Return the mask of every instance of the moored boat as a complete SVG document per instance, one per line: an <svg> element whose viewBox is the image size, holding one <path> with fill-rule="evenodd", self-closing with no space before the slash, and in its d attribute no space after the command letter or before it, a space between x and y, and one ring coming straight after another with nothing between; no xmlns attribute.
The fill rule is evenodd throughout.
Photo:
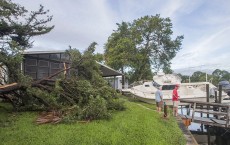
<svg viewBox="0 0 230 145"><path fill-rule="evenodd" d="M156 93L158 87L161 86L163 95L164 102L169 105L172 105L172 92L175 87L175 85L179 85L178 93L181 99L196 100L202 101L206 101L207 96L206 89L206 84L209 84L209 89L212 90L217 90L217 87L216 87L212 84L208 82L201 82L185 83L181 83L181 79L178 75L174 74L168 74L160 73L153 77L153 81L147 81L142 83L144 84L135 86L129 89L129 92L136 96L138 99L145 102L154 104L155 102L155 91ZM214 102L214 97L210 98L210 102ZM222 94L224 97L228 95L227 94L223 92Z"/></svg>

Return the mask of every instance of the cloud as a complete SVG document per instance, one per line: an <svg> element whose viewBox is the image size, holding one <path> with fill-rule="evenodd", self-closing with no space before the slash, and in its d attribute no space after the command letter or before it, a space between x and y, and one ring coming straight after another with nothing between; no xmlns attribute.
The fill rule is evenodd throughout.
<svg viewBox="0 0 230 145"><path fill-rule="evenodd" d="M174 37L178 35L184 35L185 38L182 43L183 48L172 61L172 68L174 69L200 66L205 65L209 67L213 64L214 67L226 66L227 61L223 62L223 59L229 59L230 55L229 49L230 45L229 36L230 38L230 29L229 25L230 21L230 1L222 0L214 1L202 0L204 1L196 0L191 1L179 0L167 0L163 1L159 0L145 0L141 1L125 0L89 0L85 1L81 0L67 0L63 1L49 0L38 0L34 1L28 0L13 0L13 2L19 3L28 9L33 10L37 10L40 4L44 5L46 9L50 10L50 14L54 16L53 20L50 24L55 26L53 31L45 35L33 38L34 42L34 46L32 50L68 49L69 45L78 49L83 50L89 46L94 41L98 43L96 51L103 52L103 48L108 38L115 29L117 29L116 23L121 23L122 21L129 22L146 15L154 15L159 14L163 17L170 17L173 24Z"/></svg>
<svg viewBox="0 0 230 145"><path fill-rule="evenodd" d="M230 43L228 39L226 39L230 37L230 29L229 25L230 21L230 11L229 6L230 3L222 0L220 1L216 1L212 2L202 1L202 3L198 3L190 13L182 15L177 15L178 22L173 26L176 26L175 30L180 33L184 34L185 38L183 42L183 48L172 61L172 69L186 68L195 67L203 65L209 67L209 68L214 67L226 68L226 69L230 70L226 61L222 61L225 59L229 59L230 55L229 49ZM182 64L179 62L183 62Z"/></svg>

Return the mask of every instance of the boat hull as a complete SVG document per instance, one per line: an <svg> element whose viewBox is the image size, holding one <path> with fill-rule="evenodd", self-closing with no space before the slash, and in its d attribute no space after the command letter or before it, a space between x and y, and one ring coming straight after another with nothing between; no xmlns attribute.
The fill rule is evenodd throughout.
<svg viewBox="0 0 230 145"><path fill-rule="evenodd" d="M141 92L133 91L133 89L126 89L122 91L124 92L122 93L131 93L133 97L143 102L145 102L151 104L156 104L155 98L155 94L151 93L152 94L148 93L150 94L145 94ZM183 100L193 100L207 102L207 97L205 96L201 97L195 96L191 96L191 95L189 96L185 96L184 95ZM171 97L169 95L165 95L165 97L163 97L164 102L168 105L173 105L173 103ZM209 98L209 102L215 102L215 98ZM186 105L186 103L181 103L181 105Z"/></svg>
<svg viewBox="0 0 230 145"><path fill-rule="evenodd" d="M155 99L147 98L142 97L134 95L135 98L143 102L145 102L151 104L156 104L156 103ZM192 100L195 101L193 100L207 102L207 98L205 97L198 97L200 98L196 97L198 98L190 98L184 99L183 97L183 100ZM170 99L166 99L162 100L167 104L165 105L173 105L173 101ZM213 98L209 98L209 102L215 102L215 99ZM180 105L189 105L186 103L180 103Z"/></svg>

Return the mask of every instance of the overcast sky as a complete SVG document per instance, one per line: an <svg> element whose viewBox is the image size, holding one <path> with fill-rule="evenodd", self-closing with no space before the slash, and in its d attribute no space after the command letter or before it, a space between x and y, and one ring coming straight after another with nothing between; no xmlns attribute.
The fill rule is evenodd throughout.
<svg viewBox="0 0 230 145"><path fill-rule="evenodd" d="M39 8L39 4L42 4L45 8L50 10L50 15L53 15L53 19L50 24L56 27L48 34L33 38L34 42L34 47L29 51L54 50L64 50L71 46L80 50L83 50L89 46L94 41L98 43L96 51L100 53L104 51L103 47L112 32L117 29L116 23L121 23L122 21L129 22L146 15L154 15L159 14L163 17L170 17L172 21L173 25L174 36L180 35L184 35L184 39L182 43L182 48L173 60L172 63L172 69L185 69L187 70L195 68L202 69L208 68L215 69L215 68L224 69L230 71L230 0L149 0L11 0L30 10L36 10Z"/></svg>

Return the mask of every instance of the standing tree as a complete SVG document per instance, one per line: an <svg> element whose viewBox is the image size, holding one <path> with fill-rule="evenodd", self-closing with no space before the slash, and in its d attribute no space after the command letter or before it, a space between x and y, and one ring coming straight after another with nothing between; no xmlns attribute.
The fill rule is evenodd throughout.
<svg viewBox="0 0 230 145"><path fill-rule="evenodd" d="M199 71L197 71L193 73L191 77L191 81L194 82L202 82L206 81L206 73Z"/></svg>
<svg viewBox="0 0 230 145"><path fill-rule="evenodd" d="M135 46L132 40L132 36L130 30L130 24L125 22L120 23L122 24L117 24L118 28L108 39L108 41L105 46L105 51L104 56L105 54L105 60L106 64L112 67L117 70L119 70L124 74L126 69L130 67L134 59L133 60L135 53ZM122 78L122 84L124 84L124 76Z"/></svg>
<svg viewBox="0 0 230 145"><path fill-rule="evenodd" d="M122 24L118 24L118 30L111 34L105 46L106 63L115 69L124 71L124 67L129 67L129 72L133 81L136 81L144 79L148 79L152 78L152 68L156 71L163 70L167 72L171 72L170 65L171 59L175 57L176 53L181 49L181 42L184 36L177 36L174 41L171 37L173 33L172 28L172 24L170 18L161 18L159 14L155 16L146 16L139 19L135 20L131 24L123 22Z"/></svg>
<svg viewBox="0 0 230 145"><path fill-rule="evenodd" d="M223 80L230 81L230 76L229 72L224 70L217 69L212 72L213 79L213 83L217 85L219 82Z"/></svg>
<svg viewBox="0 0 230 145"><path fill-rule="evenodd" d="M52 16L48 16L47 13L50 11L44 9L44 8L41 4L38 11L28 12L24 7L14 3L9 0L0 0L0 17L1 15L0 24L0 49L1 47L0 58L1 66L5 66L8 70L8 75L9 79L2 78L7 82L3 83L19 82L23 76L20 71L20 64L22 61L22 52L32 46L32 42L30 40L31 37L48 33L55 27L53 26L46 26L46 24L52 20ZM39 17L45 15L46 16L45 20Z"/></svg>

